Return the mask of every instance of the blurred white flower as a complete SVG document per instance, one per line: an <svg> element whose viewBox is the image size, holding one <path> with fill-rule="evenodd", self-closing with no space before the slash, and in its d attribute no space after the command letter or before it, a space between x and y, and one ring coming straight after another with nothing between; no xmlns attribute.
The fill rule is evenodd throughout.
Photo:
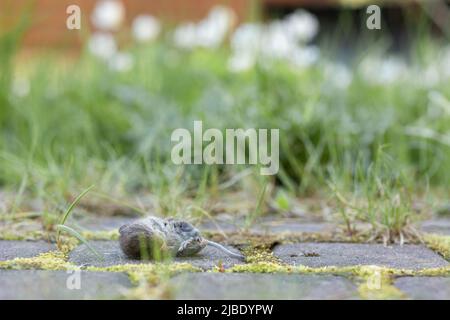
<svg viewBox="0 0 450 320"><path fill-rule="evenodd" d="M263 35L263 39L261 42L261 50L263 55L273 58L288 58L292 53L295 48L296 44L292 42L285 30L284 25L281 21L272 21L265 29Z"/></svg>
<svg viewBox="0 0 450 320"><path fill-rule="evenodd" d="M353 75L349 68L345 65L341 63L337 63L329 61L325 63L324 68L324 75L326 79L330 82L333 87L340 89L346 89L351 83L353 79Z"/></svg>
<svg viewBox="0 0 450 320"><path fill-rule="evenodd" d="M435 90L433 90L428 92L428 101L429 99L428 108L428 116L434 118L449 117L450 115L450 100L446 99L448 98L440 92Z"/></svg>
<svg viewBox="0 0 450 320"><path fill-rule="evenodd" d="M161 26L159 20L154 17L150 15L140 15L134 19L132 26L132 32L135 39L139 42L144 42L151 41L157 38L161 30Z"/></svg>
<svg viewBox="0 0 450 320"><path fill-rule="evenodd" d="M447 81L450 77L450 45L442 49L437 56L434 56L432 60L430 59L425 66L419 67L414 70L415 74L413 78L415 79L417 84L423 87L430 88L440 84L439 83Z"/></svg>
<svg viewBox="0 0 450 320"><path fill-rule="evenodd" d="M114 38L111 34L98 32L93 34L89 40L88 47L90 52L97 57L107 60L114 56L117 51L117 46L116 42Z"/></svg>
<svg viewBox="0 0 450 320"><path fill-rule="evenodd" d="M23 77L14 77L11 90L14 95L22 98L28 96L30 92L30 83L28 79Z"/></svg>
<svg viewBox="0 0 450 320"><path fill-rule="evenodd" d="M292 40L301 42L305 43L311 41L317 34L319 30L319 23L316 17L308 12L300 9L291 14L287 16L285 20L283 21L286 27L286 32L288 33Z"/></svg>
<svg viewBox="0 0 450 320"><path fill-rule="evenodd" d="M236 52L243 52L252 53L256 54L259 50L261 45L263 34L263 29L262 25L257 24L253 23L246 23L242 24L236 29L231 38L231 48Z"/></svg>
<svg viewBox="0 0 450 320"><path fill-rule="evenodd" d="M183 24L177 27L174 34L174 43L179 47L187 49L191 49L197 47L211 48L215 48L219 46L222 42L222 38L220 34L220 30L216 28L215 22L211 20L201 20L198 24L190 23Z"/></svg>
<svg viewBox="0 0 450 320"><path fill-rule="evenodd" d="M98 1L95 7L91 16L91 20L94 26L99 29L103 31L115 31L119 29L124 20L125 16L125 11L124 6L120 0L102 0Z"/></svg>
<svg viewBox="0 0 450 320"><path fill-rule="evenodd" d="M207 19L201 21L196 25L195 30L195 42L196 46L207 48L216 48L221 44L222 40L220 25L216 24L214 20Z"/></svg>
<svg viewBox="0 0 450 320"><path fill-rule="evenodd" d="M234 21L234 13L230 8L223 6L219 5L212 8L207 17L207 18L200 22L198 26L198 33L200 41L199 45L206 47L217 47L222 44L233 25Z"/></svg>
<svg viewBox="0 0 450 320"><path fill-rule="evenodd" d="M233 52L228 63L229 70L236 72L250 68L256 61L269 62L263 59L276 59L290 62L299 67L304 67L309 66L317 61L320 56L320 50L314 46L307 46L306 42L310 40L317 34L319 25L317 20L314 16L303 10L300 10L289 16L284 20L277 20L265 25L249 23L240 25L235 31L231 37L231 48Z"/></svg>
<svg viewBox="0 0 450 320"><path fill-rule="evenodd" d="M425 87L432 87L436 85L440 82L440 68L441 67L434 64L422 69L416 70L417 74L418 75L414 78L417 79L417 84L422 86Z"/></svg>
<svg viewBox="0 0 450 320"><path fill-rule="evenodd" d="M300 46L293 49L289 57L289 60L295 65L299 67L307 67L317 62L320 56L320 51L318 47L314 46L306 46L304 47Z"/></svg>
<svg viewBox="0 0 450 320"><path fill-rule="evenodd" d="M255 64L260 53L261 45L263 38L263 29L262 25L253 23L246 23L240 25L231 36L231 44L232 54L228 61L228 69L232 72L242 72L252 68Z"/></svg>
<svg viewBox="0 0 450 320"><path fill-rule="evenodd" d="M401 58L392 56L383 58L373 57L369 56L362 61L359 68L362 76L365 80L370 83L383 85L384 84L391 84L397 81L404 76L407 70L407 67L405 63Z"/></svg>
<svg viewBox="0 0 450 320"><path fill-rule="evenodd" d="M108 65L111 70L119 72L125 72L131 70L134 64L134 62L133 58L130 54L126 53L123 53L119 52L112 56L108 62Z"/></svg>
<svg viewBox="0 0 450 320"><path fill-rule="evenodd" d="M186 23L178 26L175 30L173 36L173 40L176 46L180 47L181 48L189 49L195 47L197 44L196 31L197 33L196 26L194 23Z"/></svg>
<svg viewBox="0 0 450 320"><path fill-rule="evenodd" d="M396 81L402 77L405 73L407 71L407 67L405 63L401 58L396 57L392 57L387 59L383 59L380 70L379 75L381 82L391 83Z"/></svg>
<svg viewBox="0 0 450 320"><path fill-rule="evenodd" d="M185 23L180 25L175 29L173 37L174 42L178 47L190 49L196 47L215 48L221 45L225 39L233 24L234 18L234 14L229 8L222 6L217 6L212 8L207 17L196 24L194 23Z"/></svg>
<svg viewBox="0 0 450 320"><path fill-rule="evenodd" d="M210 11L207 19L212 20L216 20L217 24L221 26L221 29L229 31L228 30L233 26L235 19L235 14L231 8L222 5L218 5L214 7L210 10Z"/></svg>
<svg viewBox="0 0 450 320"><path fill-rule="evenodd" d="M255 56L249 53L245 52L240 52L242 53L235 53L229 58L228 63L228 69L233 72L242 72L248 70L254 66L256 61L256 60Z"/></svg>
<svg viewBox="0 0 450 320"><path fill-rule="evenodd" d="M441 66L440 67L443 73L444 78L450 78L450 45L446 45L448 46L443 50L441 62Z"/></svg>

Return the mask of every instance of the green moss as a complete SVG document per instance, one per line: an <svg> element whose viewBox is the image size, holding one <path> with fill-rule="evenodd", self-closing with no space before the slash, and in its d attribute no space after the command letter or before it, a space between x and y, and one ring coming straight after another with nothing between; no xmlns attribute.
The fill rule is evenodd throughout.
<svg viewBox="0 0 450 320"><path fill-rule="evenodd" d="M5 230L1 230L3 231L0 231L0 240L19 241L26 241L35 240L33 241L42 240L46 240L50 237L48 237L48 233L43 231L39 231L17 232L13 232Z"/></svg>
<svg viewBox="0 0 450 320"><path fill-rule="evenodd" d="M254 262L256 263L251 263L240 265L236 265L230 268L225 270L225 272L229 272L231 273L235 272L240 273L244 272L255 273L288 273L292 271L290 267L271 262Z"/></svg>
<svg viewBox="0 0 450 320"><path fill-rule="evenodd" d="M14 213L6 213L1 215L0 217L0 221L20 221L22 222L28 220L30 221L34 219L34 218L38 218L42 216L42 213L38 212L16 212Z"/></svg>
<svg viewBox="0 0 450 320"><path fill-rule="evenodd" d="M105 267L89 267L85 269L88 271L111 272L122 272L127 273L132 281L136 284L140 282L143 278L153 283L158 282L159 277L164 276L169 276L169 277L182 272L199 272L202 270L187 263L145 263L143 264L131 264L117 265Z"/></svg>
<svg viewBox="0 0 450 320"><path fill-rule="evenodd" d="M333 274L347 277L353 279L358 285L358 291L361 298L366 299L401 299L407 297L393 285L393 280L399 276L450 276L450 267L424 269L419 271L387 268L376 266L357 266L341 267L331 266L316 268L304 266L293 266L283 263L273 255L271 248L276 244L303 241L336 241L340 240L349 241L349 238L341 238L341 235L297 234L288 234L265 236L238 233L232 235L224 241L219 235L212 236L217 241L222 241L233 244L245 245L243 252L246 257L246 264L236 265L228 269L217 267L210 272L263 273L327 274ZM187 263L167 263L128 264L105 267L87 267L86 271L113 272L122 272L127 274L135 287L126 294L125 298L141 299L158 298L172 298L171 289L168 285L170 278L179 273L186 272L201 272L202 270ZM58 245L59 251L54 251L42 254L32 258L17 258L12 260L0 262L0 269L27 269L60 270L75 269L79 267L67 261L69 252L78 245L78 240L69 236L62 236ZM424 240L429 247L438 252L447 259L450 259L450 236L425 235ZM38 239L54 239L54 233L33 231L18 235L2 231L0 238L11 240ZM88 240L116 240L119 234L115 231L85 232L81 234Z"/></svg>
<svg viewBox="0 0 450 320"><path fill-rule="evenodd" d="M380 286L376 288L371 288L367 285L367 281L363 281L358 288L358 291L361 298L367 300L394 300L405 299L408 297L397 288L390 283L392 282L381 282Z"/></svg>
<svg viewBox="0 0 450 320"><path fill-rule="evenodd" d="M64 252L58 251L52 251L50 252L43 253L35 257L29 258L17 258L10 260L0 262L0 269L30 269L53 270L71 270L79 268L71 263L67 262L67 256Z"/></svg>
<svg viewBox="0 0 450 320"><path fill-rule="evenodd" d="M450 236L445 236L433 234L424 234L423 238L428 247L433 250L437 252L441 255L447 260L450 260Z"/></svg>
<svg viewBox="0 0 450 320"><path fill-rule="evenodd" d="M446 267L437 268L433 268L425 269L415 272L411 275L416 276L450 276L450 266L446 266Z"/></svg>
<svg viewBox="0 0 450 320"><path fill-rule="evenodd" d="M42 240L56 240L56 233L53 231L38 230L28 231L12 231L5 229L0 231L0 240L19 240L17 241L26 240L35 240L33 241ZM109 231L85 231L79 232L83 237L88 240L118 240L119 236L118 230L113 230Z"/></svg>
<svg viewBox="0 0 450 320"><path fill-rule="evenodd" d="M125 273L129 276L130 280L136 287L128 291L124 296L125 299L168 299L172 298L172 292L170 287L168 284L170 278L177 274L184 272L201 272L202 270L187 263L148 263L144 264L128 264L105 267L90 267L86 268L87 271L108 272L121 272Z"/></svg>
<svg viewBox="0 0 450 320"><path fill-rule="evenodd" d="M273 254L269 247L265 245L253 244L253 245L245 247L243 250L243 254L244 254L246 258L246 262L251 263L266 262L275 263L279 263L279 261Z"/></svg>
<svg viewBox="0 0 450 320"><path fill-rule="evenodd" d="M405 294L393 285L394 274L402 273L401 270L390 269L377 266L361 266L357 273L360 283L358 289L361 298L372 300L402 299L406 298Z"/></svg>
<svg viewBox="0 0 450 320"><path fill-rule="evenodd" d="M323 242L336 243L364 243L372 239L372 233L368 232L369 231L356 233L350 236L344 230L339 229L333 232L307 233L299 232L287 232L272 234L268 233L262 234L257 234L249 232L230 232L225 235L219 232L206 232L204 233L206 237L214 241L236 246L243 246L260 247L272 248L274 246L278 244L296 243L303 242L314 242L319 243ZM418 239L408 239L409 243L419 243Z"/></svg>
<svg viewBox="0 0 450 320"><path fill-rule="evenodd" d="M406 297L402 292L392 285L393 280L395 275L413 275L413 271L392 269L384 268L376 266L356 266L342 267L330 266L315 268L304 266L293 266L271 262L264 262L263 261L241 265L236 265L225 272L235 272L240 273L244 272L257 273L280 273L303 274L333 274L353 278L359 283L358 290L360 297L364 299L402 299Z"/></svg>

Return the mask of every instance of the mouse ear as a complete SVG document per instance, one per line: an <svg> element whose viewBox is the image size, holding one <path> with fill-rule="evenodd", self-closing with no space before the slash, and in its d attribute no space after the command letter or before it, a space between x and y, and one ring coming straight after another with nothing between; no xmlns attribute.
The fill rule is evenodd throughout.
<svg viewBox="0 0 450 320"><path fill-rule="evenodd" d="M122 225L119 229L119 233L122 233L125 229L126 228L130 225L128 224L124 224L126 225Z"/></svg>

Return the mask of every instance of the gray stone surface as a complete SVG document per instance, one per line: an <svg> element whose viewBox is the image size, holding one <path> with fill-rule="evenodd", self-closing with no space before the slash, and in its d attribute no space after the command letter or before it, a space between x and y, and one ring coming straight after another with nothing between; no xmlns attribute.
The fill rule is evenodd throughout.
<svg viewBox="0 0 450 320"><path fill-rule="evenodd" d="M55 245L53 244L42 241L18 241L0 240L0 261L10 260L15 258L20 257L24 258L33 257L45 252L51 251L56 249Z"/></svg>
<svg viewBox="0 0 450 320"><path fill-rule="evenodd" d="M214 217L214 219L205 220L196 227L203 232L223 232L225 233L238 232L242 230L242 226L244 226L244 219L240 217L236 217L231 215L225 214L221 214Z"/></svg>
<svg viewBox="0 0 450 320"><path fill-rule="evenodd" d="M226 269L238 264L243 264L243 262L235 258L231 258L217 249L209 247L207 247L195 256L189 257L180 257L175 259L176 262L185 262L201 268L205 270L210 269L216 266L220 265ZM224 246L234 252L238 253L239 251L235 248L228 246Z"/></svg>
<svg viewBox="0 0 450 320"><path fill-rule="evenodd" d="M106 231L117 230L123 225L137 220L139 218L127 217L102 217L89 216L77 219L71 219L70 224L78 228L79 229L93 231Z"/></svg>
<svg viewBox="0 0 450 320"><path fill-rule="evenodd" d="M265 274L217 273L190 273L178 275L171 280L175 300L176 299L285 299L357 299L358 297L356 286L346 278L329 275L307 275Z"/></svg>
<svg viewBox="0 0 450 320"><path fill-rule="evenodd" d="M336 226L325 222L315 217L308 217L286 218L277 215L262 216L253 221L248 231L252 233L261 234L297 233L307 233L330 232L335 231ZM204 222L199 227L200 230L212 232L222 232L226 233L243 231L246 222L244 217L235 217L228 215L220 215L217 219Z"/></svg>
<svg viewBox="0 0 450 320"><path fill-rule="evenodd" d="M54 299L58 300L79 299L111 299L120 298L127 288L131 288L131 284L126 274L114 273L81 271L80 276L80 290L75 289L71 290L67 288L68 277L73 276L65 271L20 270L0 270L0 300L20 299L21 300L35 299L40 300Z"/></svg>
<svg viewBox="0 0 450 320"><path fill-rule="evenodd" d="M4 239L6 240L10 237L16 237L24 240L25 241L34 241L32 234L36 232L42 232L44 231L43 227L42 222L35 219L31 220L32 219L24 219L20 221L11 220L9 221L0 221L0 239Z"/></svg>
<svg viewBox="0 0 450 320"><path fill-rule="evenodd" d="M280 245L274 248L274 254L285 262L294 265L304 265L313 267L332 266L373 265L417 270L417 269L441 267L449 265L449 263L439 255L422 245L415 245L393 246L385 247L381 244L364 244L342 243L297 243Z"/></svg>
<svg viewBox="0 0 450 320"><path fill-rule="evenodd" d="M431 233L443 235L450 235L450 219L444 218L440 219L435 219L426 221L421 224L421 230L428 233Z"/></svg>
<svg viewBox="0 0 450 320"><path fill-rule="evenodd" d="M87 246L83 244L79 246L72 250L69 256L69 261L77 265L82 266L92 266L103 267L121 264L136 263L142 263L138 260L133 260L129 259L121 252L118 241L90 241L89 244L99 253L103 256L103 259L99 259L93 252L89 250Z"/></svg>
<svg viewBox="0 0 450 320"><path fill-rule="evenodd" d="M335 230L335 226L327 223L321 222L306 221L303 219L294 219L280 219L268 220L257 222L254 226L250 228L250 231L254 233L265 233L269 234L288 233L308 233L331 232Z"/></svg>
<svg viewBox="0 0 450 320"><path fill-rule="evenodd" d="M450 277L404 277L397 279L394 283L395 286L407 294L407 296L413 299L424 300L450 300Z"/></svg>
<svg viewBox="0 0 450 320"><path fill-rule="evenodd" d="M81 245L74 249L70 254L69 261L79 265L97 266L102 267L123 264L131 264L146 263L145 261L135 260L127 258L121 251L118 241L91 241L90 245L103 255L104 259L102 261L92 253L85 245ZM206 270L216 266L220 261L224 268L228 268L236 264L243 263L238 260L229 257L214 248L207 247L195 256L190 257L174 258L174 262L185 262ZM233 248L226 247L231 250L237 250Z"/></svg>
<svg viewBox="0 0 450 320"><path fill-rule="evenodd" d="M450 216L450 202L448 203L443 205L438 208L437 209L435 213L437 215L443 217L447 217L449 220Z"/></svg>

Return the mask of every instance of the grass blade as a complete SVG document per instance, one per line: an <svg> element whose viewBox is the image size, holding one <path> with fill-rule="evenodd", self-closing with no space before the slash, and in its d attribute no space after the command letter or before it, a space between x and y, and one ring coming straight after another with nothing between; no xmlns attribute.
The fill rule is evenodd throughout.
<svg viewBox="0 0 450 320"><path fill-rule="evenodd" d="M89 250L95 254L98 258L102 260L104 259L103 255L102 255L95 250L82 235L75 230L67 226L63 225L58 225L55 227L59 230L57 231L64 231L75 237L84 244L86 245Z"/></svg>
<svg viewBox="0 0 450 320"><path fill-rule="evenodd" d="M60 225L64 225L70 214L74 208L83 197L95 186L93 185L91 185L91 186L82 192L71 204L66 211L60 222Z"/></svg>
<svg viewBox="0 0 450 320"><path fill-rule="evenodd" d="M267 187L268 183L268 181L266 181L263 186L261 191L260 192L258 199L257 205L251 215L247 216L245 223L247 229L255 220L261 213L261 209L264 201Z"/></svg>

